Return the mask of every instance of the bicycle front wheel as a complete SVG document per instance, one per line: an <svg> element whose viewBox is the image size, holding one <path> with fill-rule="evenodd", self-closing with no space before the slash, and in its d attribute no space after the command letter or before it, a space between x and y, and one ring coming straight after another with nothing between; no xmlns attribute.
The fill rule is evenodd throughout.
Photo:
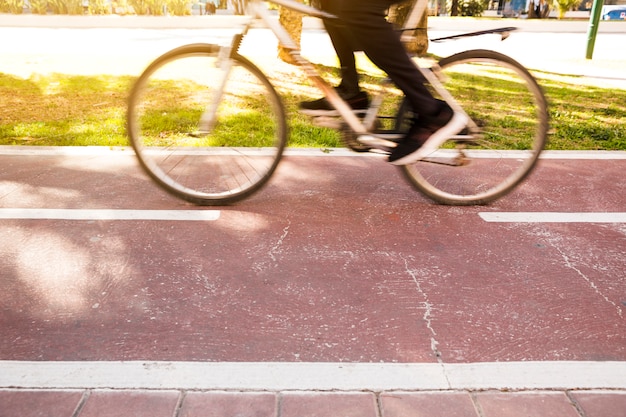
<svg viewBox="0 0 626 417"><path fill-rule="evenodd" d="M471 118L468 128L444 144L438 151L421 161L403 167L404 172L411 183L423 193L439 203L457 205L485 204L503 196L516 187L533 169L545 145L548 128L547 104L543 92L534 78L521 64L506 56L493 51L472 50L457 54L441 60L438 76L445 87Z"/></svg>
<svg viewBox="0 0 626 417"><path fill-rule="evenodd" d="M180 198L201 205L227 204L243 199L258 190L269 180L279 161L286 143L287 131L284 110L281 100L268 80L257 67L241 56L224 56L219 45L195 44L175 49L159 57L146 69L133 86L129 100L127 119L128 134L142 167L164 189Z"/></svg>

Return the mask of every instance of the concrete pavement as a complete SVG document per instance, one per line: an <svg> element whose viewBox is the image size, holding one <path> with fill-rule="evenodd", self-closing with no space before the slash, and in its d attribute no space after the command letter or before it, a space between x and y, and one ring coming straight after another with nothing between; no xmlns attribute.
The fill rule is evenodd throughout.
<svg viewBox="0 0 626 417"><path fill-rule="evenodd" d="M193 42L224 43L228 41L245 18L237 16L170 17L112 16L60 16L0 15L0 37L12 41L0 43L1 71L28 78L32 74L44 72L59 72L71 74L138 74L157 56L174 47ZM496 27L514 26L520 29L503 42L495 35L484 36L431 44L429 51L438 56L446 56L462 50L477 48L497 50L513 57L530 69L540 71L547 77L552 73L570 75L573 82L611 88L626 89L624 44L626 40L626 25L621 22L604 22L600 24L593 60L585 60L588 22L582 21L533 20L521 19L477 19L434 17L429 19L429 38L435 38ZM302 41L302 54L316 62L329 65L337 65L330 41L317 20L306 20ZM248 36L241 50L243 54L252 58L254 62L275 56L276 40L267 30L258 29Z"/></svg>
<svg viewBox="0 0 626 417"><path fill-rule="evenodd" d="M600 417L624 417L626 408L626 391L535 391L513 392L486 391L480 392L453 391L411 392L332 392L296 391L278 392L256 391L241 392L225 391L213 391L77 390L50 391L12 390L0 390L0 401L3 405L2 417L27 417L44 415L52 417L103 417L134 416L170 417L228 416L249 417L326 417L330 416L363 417Z"/></svg>

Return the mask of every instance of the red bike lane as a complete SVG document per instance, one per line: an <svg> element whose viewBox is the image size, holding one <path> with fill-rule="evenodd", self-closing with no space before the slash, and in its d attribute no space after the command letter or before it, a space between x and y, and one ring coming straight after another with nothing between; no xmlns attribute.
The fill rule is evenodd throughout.
<svg viewBox="0 0 626 417"><path fill-rule="evenodd" d="M518 191L486 207L449 207L434 204L410 188L397 170L379 158L340 152L287 155L269 185L252 198L230 207L201 208L189 205L162 192L140 171L131 152L102 150L71 155L1 155L0 162L1 322L0 359L14 361L128 361L446 363L517 361L625 361L626 260L626 186L622 179L626 161L623 153L591 154L583 159L545 159ZM149 213L165 210L182 213L177 219L121 219L114 213ZM532 213L535 220L489 221L489 214ZM541 216L546 213L582 213L579 221ZM197 219L184 216L200 212L211 215ZM602 213L615 215L613 220L594 216ZM105 210L114 217L99 217Z"/></svg>
<svg viewBox="0 0 626 417"><path fill-rule="evenodd" d="M140 170L133 154L127 150L71 149L37 150L5 148L0 156L0 394L1 416L111 417L120 415L179 417L226 415L281 417L361 416L408 417L523 417L527 416L592 417L620 416L626 404L625 293L626 209L623 176L626 160L624 153L566 154L543 160L531 178L512 194L489 206L460 208L435 205L417 193L383 159L336 151L290 152L266 189L236 206L205 208L191 206L161 192Z"/></svg>

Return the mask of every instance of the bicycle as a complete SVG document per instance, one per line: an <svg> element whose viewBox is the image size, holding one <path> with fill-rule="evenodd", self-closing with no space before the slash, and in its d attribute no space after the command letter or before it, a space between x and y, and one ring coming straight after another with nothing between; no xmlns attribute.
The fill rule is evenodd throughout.
<svg viewBox="0 0 626 417"><path fill-rule="evenodd" d="M232 203L248 197L265 185L277 167L286 145L288 135L285 108L271 82L257 66L237 51L249 30L260 21L273 32L282 46L289 50L293 60L340 114L331 125L340 130L345 145L354 151L388 153L403 136L412 113L405 99L392 101L398 92L388 80L373 96L370 107L363 113L356 113L320 75L313 64L301 56L299 48L261 0L249 0L250 19L234 37L230 45L192 44L176 48L162 55L149 65L133 85L128 102L127 125L130 140L142 167L162 188L183 199L201 205L219 205ZM463 131L451 138L434 153L415 163L400 167L411 184L418 190L438 203L454 205L486 204L509 193L532 172L545 145L548 128L547 102L536 79L518 62L498 52L478 49L461 52L443 59L429 68L419 67L436 96L448 102L453 109L467 113L470 121ZM289 0L271 0L276 4L319 19L337 19L326 12ZM403 29L413 28L426 9L426 2L419 0L414 5ZM449 38L499 33L505 37L512 27L453 36Z"/></svg>

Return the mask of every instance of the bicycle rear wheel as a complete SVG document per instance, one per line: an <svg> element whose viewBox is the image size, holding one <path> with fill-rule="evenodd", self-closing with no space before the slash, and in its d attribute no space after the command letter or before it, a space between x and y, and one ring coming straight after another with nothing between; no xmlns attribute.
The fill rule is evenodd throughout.
<svg viewBox="0 0 626 417"><path fill-rule="evenodd" d="M185 200L202 205L228 204L243 199L258 190L269 180L281 157L286 142L287 130L283 105L272 85L257 67L241 56L224 56L219 45L195 44L175 49L159 57L146 69L133 86L130 96L127 117L127 127L131 143L143 168L165 190Z"/></svg>
<svg viewBox="0 0 626 417"><path fill-rule="evenodd" d="M548 128L547 104L543 92L532 75L521 64L506 56L493 51L472 50L457 54L441 60L439 77L445 87L468 114L472 120L468 128L444 144L438 151L421 161L401 167L407 178L417 189L437 202L452 205L485 204L503 196L515 188L533 169L545 145Z"/></svg>

